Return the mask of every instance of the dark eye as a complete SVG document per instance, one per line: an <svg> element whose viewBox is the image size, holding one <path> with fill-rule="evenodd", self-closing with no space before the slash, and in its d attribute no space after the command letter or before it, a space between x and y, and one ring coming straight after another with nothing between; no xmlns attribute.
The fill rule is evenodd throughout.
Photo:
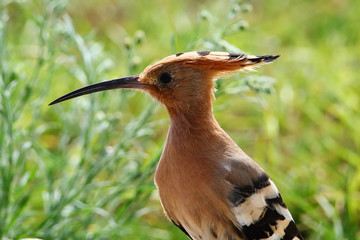
<svg viewBox="0 0 360 240"><path fill-rule="evenodd" d="M171 74L167 72L164 72L163 74L162 72L158 79L160 82L166 84L171 82L172 80Z"/></svg>

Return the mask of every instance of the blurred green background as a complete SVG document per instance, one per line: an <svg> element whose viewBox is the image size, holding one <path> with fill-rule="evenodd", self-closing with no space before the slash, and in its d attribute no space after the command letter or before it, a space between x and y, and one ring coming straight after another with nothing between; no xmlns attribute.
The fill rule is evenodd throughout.
<svg viewBox="0 0 360 240"><path fill-rule="evenodd" d="M360 1L342 0L321 0L187 1L144 0L140 1L92 0L0 0L0 239L14 239L33 237L48 239L186 239L185 235L165 219L153 181L153 174L166 137L168 122L166 110L144 94L123 90L95 94L50 107L49 102L70 91L90 83L139 73L148 65L173 53L196 50L240 51L257 55L282 54L281 58L272 64L264 66L255 73L243 73L218 81L217 100L214 104L214 113L220 124L242 148L266 170L277 185L299 228L306 239L360 239L360 113L360 72L360 36L359 29Z"/></svg>

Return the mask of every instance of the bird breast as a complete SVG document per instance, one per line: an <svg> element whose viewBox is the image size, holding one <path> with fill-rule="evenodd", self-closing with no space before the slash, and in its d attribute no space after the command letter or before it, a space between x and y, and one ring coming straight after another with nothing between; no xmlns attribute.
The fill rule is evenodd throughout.
<svg viewBox="0 0 360 240"><path fill-rule="evenodd" d="M228 196L231 190L231 185L226 179L228 170L224 162L227 148L234 149L231 143L227 143L219 144L227 137L221 137L222 141L211 139L211 145L207 144L210 135L202 137L203 141L197 141L187 142L184 137L181 142L179 137L175 138L169 133L166 144L155 174L155 182L157 186L163 208L167 216L171 220L182 229L182 228L194 239L229 239L225 236L234 236L233 229L228 227L235 225L231 222L233 218L226 196Z"/></svg>

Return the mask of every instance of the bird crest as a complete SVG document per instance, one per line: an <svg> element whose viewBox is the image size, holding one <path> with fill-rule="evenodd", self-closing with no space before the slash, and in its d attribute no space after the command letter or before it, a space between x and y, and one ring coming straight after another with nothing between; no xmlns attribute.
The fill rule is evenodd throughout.
<svg viewBox="0 0 360 240"><path fill-rule="evenodd" d="M147 72L153 71L155 68L168 66L172 65L179 66L183 66L190 69L197 69L206 71L211 74L212 77L216 79L216 78L223 77L238 71L251 71L254 67L259 66L263 64L269 63L278 58L281 55L272 55L254 56L241 53L218 52L216 51L194 51L192 52L178 53L164 58L153 65L148 66L143 72L144 76Z"/></svg>

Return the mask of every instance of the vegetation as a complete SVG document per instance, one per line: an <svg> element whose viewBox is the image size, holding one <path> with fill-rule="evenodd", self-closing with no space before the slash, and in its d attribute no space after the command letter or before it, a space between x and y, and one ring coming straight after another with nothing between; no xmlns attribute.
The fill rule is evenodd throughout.
<svg viewBox="0 0 360 240"><path fill-rule="evenodd" d="M139 73L149 64L173 53L196 50L244 51L254 54L282 54L281 59L250 74L243 73L217 82L219 89L214 107L216 118L237 143L267 171L277 185L303 234L308 239L360 239L360 113L360 88L359 73L360 37L358 29L359 1L316 0L310 1L255 0L199 1L131 1L1 0L0 5L0 239L15 239L33 237L48 239L186 239L182 232L165 219L152 178L165 139L168 123L165 109L145 95L125 90L100 93L50 107L46 104L60 96L86 84Z"/></svg>

